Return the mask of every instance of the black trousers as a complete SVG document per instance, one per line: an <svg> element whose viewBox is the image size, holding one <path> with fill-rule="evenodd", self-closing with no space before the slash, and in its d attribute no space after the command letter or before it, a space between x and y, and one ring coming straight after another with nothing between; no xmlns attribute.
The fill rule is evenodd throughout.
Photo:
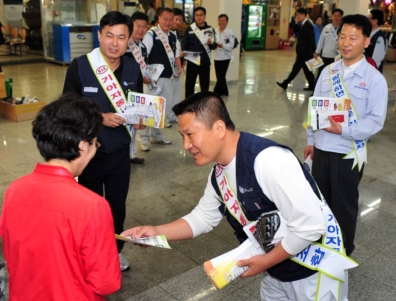
<svg viewBox="0 0 396 301"><path fill-rule="evenodd" d="M191 95L194 94L194 90L197 77L199 74L199 79L201 91L209 91L210 75L210 65L204 65L198 66L195 64L189 61L187 61L186 77L185 86L185 96L186 98Z"/></svg>
<svg viewBox="0 0 396 301"><path fill-rule="evenodd" d="M303 58L297 57L295 62L292 68L292 70L287 79L282 83L287 84L288 84L297 76L301 69L302 67L304 72L304 73L307 80L309 84L309 88L313 90L315 87L315 79L313 74L308 68L305 63L309 58Z"/></svg>
<svg viewBox="0 0 396 301"><path fill-rule="evenodd" d="M124 150L118 152L106 153L97 152L95 156L90 162L78 178L80 184L100 195L105 197L109 204L111 209L114 222L115 233L120 234L125 229L123 227L126 214L126 205L125 205L129 187L130 171L130 166L129 147ZM117 246L119 253L122 249L124 244L122 241L117 240Z"/></svg>
<svg viewBox="0 0 396 301"><path fill-rule="evenodd" d="M221 96L225 95L226 96L228 96L229 95L228 90L226 79L226 75L230 61L231 60L215 60L214 62L217 81L213 91Z"/></svg>
<svg viewBox="0 0 396 301"><path fill-rule="evenodd" d="M330 58L322 57L322 58L324 65L318 68L317 75L315 82L315 87L316 85L316 84L323 70L324 69L328 70L327 66L334 62L334 58Z"/></svg>
<svg viewBox="0 0 396 301"><path fill-rule="evenodd" d="M358 212L358 203L359 197L358 186L363 175L363 169L359 172L357 166L352 170L353 159L342 159L346 155L319 150L315 146L312 169L312 175L342 229L344 236L344 244L347 255L351 254L355 247L354 242Z"/></svg>

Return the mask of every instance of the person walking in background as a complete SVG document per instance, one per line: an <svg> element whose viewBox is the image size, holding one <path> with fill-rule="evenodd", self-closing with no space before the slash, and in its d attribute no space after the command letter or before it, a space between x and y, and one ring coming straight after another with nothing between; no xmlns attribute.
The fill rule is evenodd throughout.
<svg viewBox="0 0 396 301"><path fill-rule="evenodd" d="M320 37L323 27L322 24L323 20L321 16L318 16L316 19L314 26L315 43L317 47Z"/></svg>
<svg viewBox="0 0 396 301"><path fill-rule="evenodd" d="M333 63L338 53L338 38L337 31L340 25L342 17L344 13L341 9L336 9L332 11L332 22L324 27L315 51L314 56L315 60L319 55L322 58L324 65L318 68L317 79L318 79L323 69L330 64Z"/></svg>
<svg viewBox="0 0 396 301"><path fill-rule="evenodd" d="M227 27L228 21L228 17L225 13L218 16L218 22L219 28L215 30L219 40L217 43L217 47L214 53L214 62L217 81L213 91L221 96L228 96L229 94L226 80L226 76L229 65L232 58L232 50L234 46L235 40L235 35L233 31Z"/></svg>
<svg viewBox="0 0 396 301"><path fill-rule="evenodd" d="M386 38L384 34L379 27L384 24L384 15L382 11L378 9L372 9L368 15L368 17L372 25L372 31L370 37L370 45L366 48L365 53L367 59L371 58L375 62L375 66L382 74L383 68L383 61L385 57L387 49L387 42Z"/></svg>
<svg viewBox="0 0 396 301"><path fill-rule="evenodd" d="M217 48L215 33L212 27L205 22L206 16L206 9L203 7L196 7L194 10L194 16L195 22L188 26L183 36L182 49L184 51L189 51L200 52L200 65L197 65L189 61L187 63L185 90L185 96L186 98L194 93L197 76L199 75L199 79L201 91L209 91L210 78L211 52Z"/></svg>
<svg viewBox="0 0 396 301"><path fill-rule="evenodd" d="M314 91L315 84L315 79L313 74L308 68L305 63L307 60L311 59L315 49L315 42L314 31L312 23L308 19L307 14L307 10L304 8L298 8L296 15L297 22L301 22L301 28L299 33L296 47L296 51L297 55L296 60L292 68L292 70L287 79L282 82L277 82L278 86L285 90L287 89L288 85L297 75L302 68L309 85L304 90Z"/></svg>
<svg viewBox="0 0 396 301"><path fill-rule="evenodd" d="M0 224L0 234L2 238L3 248L9 274L9 284L10 300L34 301L39 300L72 300L105 301L105 296L115 292L121 287L121 276L114 234L113 220L108 202L102 197L78 184L73 177L79 176L100 147L97 137L100 131L103 119L101 109L96 102L68 92L55 101L43 107L34 121L32 132L38 149L46 163L37 163L33 172L13 182L8 188L5 195Z"/></svg>

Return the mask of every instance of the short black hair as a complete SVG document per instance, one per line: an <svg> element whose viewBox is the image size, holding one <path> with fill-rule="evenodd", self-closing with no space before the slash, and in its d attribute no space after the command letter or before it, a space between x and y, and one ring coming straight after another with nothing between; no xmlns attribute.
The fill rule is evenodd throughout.
<svg viewBox="0 0 396 301"><path fill-rule="evenodd" d="M214 123L219 120L223 121L225 124L227 129L233 131L235 130L235 126L231 119L228 111L224 102L220 96L213 92L207 91L205 92L200 92L192 95L188 97L183 101L175 105L172 109L176 116L183 115L181 114L191 113L195 115L198 121L202 122L209 129L211 129Z"/></svg>
<svg viewBox="0 0 396 301"><path fill-rule="evenodd" d="M323 17L319 15L319 16L316 17L315 22L316 22L319 18L323 20Z"/></svg>
<svg viewBox="0 0 396 301"><path fill-rule="evenodd" d="M371 32L372 28L372 24L366 16L359 14L355 14L353 15L348 15L343 17L339 28L337 33L340 34L344 24L347 24L356 27L357 29L361 29L364 36L366 37L370 37Z"/></svg>
<svg viewBox="0 0 396 301"><path fill-rule="evenodd" d="M196 12L200 10L204 12L204 15L206 15L206 9L204 7L200 6L199 6L195 8L194 11L194 16Z"/></svg>
<svg viewBox="0 0 396 301"><path fill-rule="evenodd" d="M226 18L226 19L228 23L229 19L227 15L225 14L220 14L218 17L218 19L222 18Z"/></svg>
<svg viewBox="0 0 396 301"><path fill-rule="evenodd" d="M167 7L162 7L164 8L159 9L158 14L158 16L161 16L163 12L167 12L173 14L174 14L174 12L171 8Z"/></svg>
<svg viewBox="0 0 396 301"><path fill-rule="evenodd" d="M175 16L183 16L183 11L181 9L177 8L173 8L174 17Z"/></svg>
<svg viewBox="0 0 396 301"><path fill-rule="evenodd" d="M98 136L102 123L103 118L99 105L94 101L70 92L64 94L58 99L43 107L39 112L33 123L32 133L41 156L47 161L54 159L64 159L70 162L80 156L79 142L84 141L91 143L94 138Z"/></svg>
<svg viewBox="0 0 396 301"><path fill-rule="evenodd" d="M305 8L301 7L297 9L296 12L296 13L303 14L306 16L307 14L307 10Z"/></svg>
<svg viewBox="0 0 396 301"><path fill-rule="evenodd" d="M337 8L332 11L332 15L333 15L337 12L341 14L342 17L344 14L343 10L338 8Z"/></svg>
<svg viewBox="0 0 396 301"><path fill-rule="evenodd" d="M129 16L117 11L110 11L103 16L100 21L99 31L102 32L102 29L106 26L112 26L122 24L126 25L128 27L129 35L129 37L132 33L132 23Z"/></svg>
<svg viewBox="0 0 396 301"><path fill-rule="evenodd" d="M374 10L370 10L370 12L372 16L372 20L377 20L378 27L379 26L380 26L384 24L384 13L379 9L372 9Z"/></svg>
<svg viewBox="0 0 396 301"><path fill-rule="evenodd" d="M135 12L131 15L132 23L137 20L143 20L147 22L148 24L148 18L147 14L146 14L142 12L136 11L138 12Z"/></svg>

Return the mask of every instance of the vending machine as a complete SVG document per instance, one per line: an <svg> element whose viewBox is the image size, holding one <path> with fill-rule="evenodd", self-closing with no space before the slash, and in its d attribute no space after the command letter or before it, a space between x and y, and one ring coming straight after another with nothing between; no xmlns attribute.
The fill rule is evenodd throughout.
<svg viewBox="0 0 396 301"><path fill-rule="evenodd" d="M267 15L266 38L265 45L265 49L278 49L279 47L279 42L280 20L280 13L281 7L278 5L268 5Z"/></svg>
<svg viewBox="0 0 396 301"><path fill-rule="evenodd" d="M246 6L246 36L244 48L245 50L264 49L265 47L266 26L267 4L251 4Z"/></svg>

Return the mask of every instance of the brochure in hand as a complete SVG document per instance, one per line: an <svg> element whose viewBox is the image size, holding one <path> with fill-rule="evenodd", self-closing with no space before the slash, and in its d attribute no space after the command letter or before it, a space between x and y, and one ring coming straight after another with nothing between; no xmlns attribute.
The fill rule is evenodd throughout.
<svg viewBox="0 0 396 301"><path fill-rule="evenodd" d="M351 100L343 98L338 98L316 97L314 96L309 98L308 111L307 125L311 127L315 130L326 128L330 126L331 124L328 118L330 115L336 121L343 125L348 125L349 117L349 111L351 104Z"/></svg>
<svg viewBox="0 0 396 301"><path fill-rule="evenodd" d="M162 97L139 93L130 91L128 92L126 108L125 108L124 112L118 114L127 120L126 124L139 124L142 120L142 124L148 126L158 128L164 128L165 118L165 113L166 99Z"/></svg>
<svg viewBox="0 0 396 301"><path fill-rule="evenodd" d="M324 65L324 63L321 57L319 56L316 57L318 58L313 58L307 61L306 60L306 64L308 68L311 72L315 70Z"/></svg>

